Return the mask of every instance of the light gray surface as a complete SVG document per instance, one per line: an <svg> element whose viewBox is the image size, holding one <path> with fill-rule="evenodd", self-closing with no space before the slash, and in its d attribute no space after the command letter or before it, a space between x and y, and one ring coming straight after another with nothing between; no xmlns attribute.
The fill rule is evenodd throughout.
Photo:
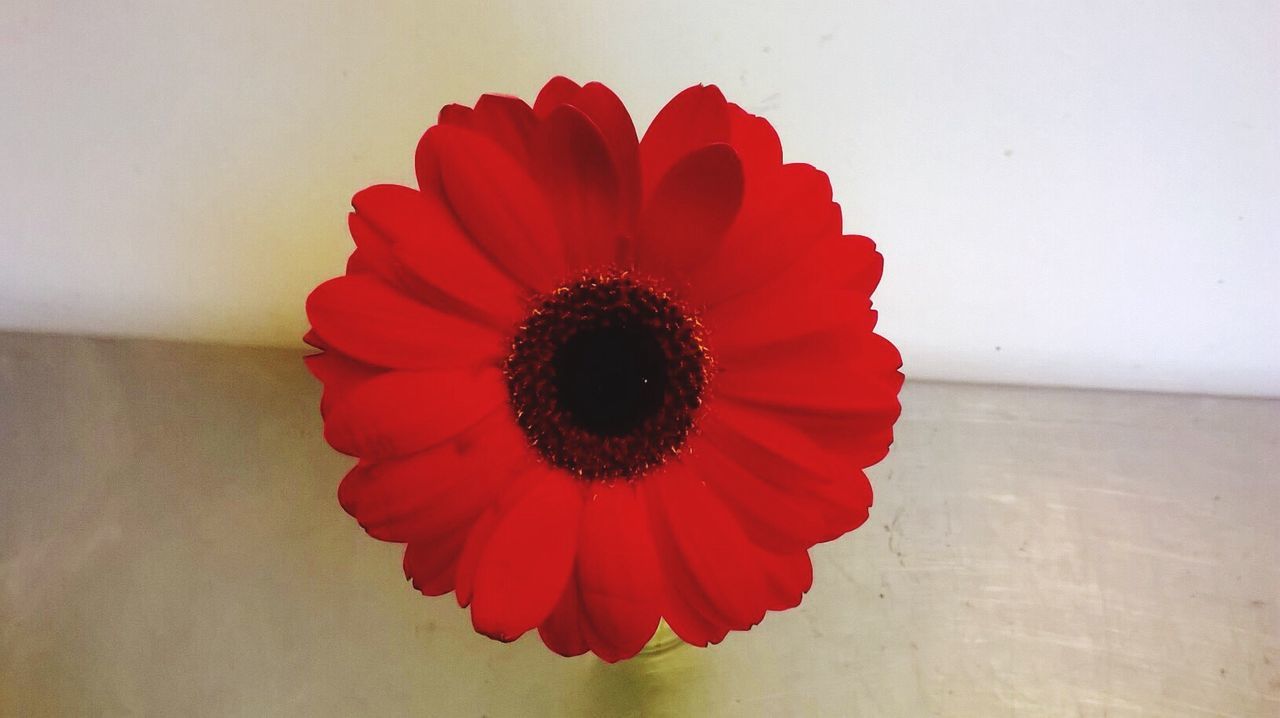
<svg viewBox="0 0 1280 718"><path fill-rule="evenodd" d="M421 598L401 579L398 548L366 537L337 506L334 489L348 462L321 441L316 387L292 352L0 334L0 715L458 715L479 715L1280 716L1280 402L933 384L908 384L897 445L888 461L872 471L878 502L865 528L814 551L816 584L801 606L707 651L684 648L654 660L607 666L589 657L565 660L548 653L533 635L507 646L477 636L450 598Z"/></svg>

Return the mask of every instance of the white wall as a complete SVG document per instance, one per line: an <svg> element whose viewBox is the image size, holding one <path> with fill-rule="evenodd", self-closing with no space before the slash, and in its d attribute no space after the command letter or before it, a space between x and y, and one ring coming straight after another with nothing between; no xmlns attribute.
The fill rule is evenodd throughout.
<svg viewBox="0 0 1280 718"><path fill-rule="evenodd" d="M1280 2L1196 2L775 3L717 2L379 2L376 10L237 0L225 3L98 0L74 3L7 0L0 14L0 328L291 345L304 329L302 301L313 284L339 271L350 247L344 224L349 195L373 181L410 181L413 145L440 105L497 90L529 96L552 74L601 79L618 90L643 125L674 91L703 80L775 122L791 160L812 162L830 171L849 230L877 237L889 263L878 301L884 332L902 346L910 376L1246 394L1280 393Z"/></svg>

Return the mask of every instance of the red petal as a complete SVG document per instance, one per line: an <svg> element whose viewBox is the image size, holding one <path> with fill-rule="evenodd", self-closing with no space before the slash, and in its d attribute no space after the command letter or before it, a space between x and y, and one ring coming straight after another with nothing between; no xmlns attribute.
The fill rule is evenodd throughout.
<svg viewBox="0 0 1280 718"><path fill-rule="evenodd" d="M842 464L804 434L771 413L741 407L725 402L719 402L714 413L708 412L704 419L704 436L733 461L768 480L778 479L780 486L794 486L798 488L809 485L825 483L845 470Z"/></svg>
<svg viewBox="0 0 1280 718"><path fill-rule="evenodd" d="M668 541L660 555L663 559L664 572L667 578L664 588L662 613L669 626L684 642L697 647L703 647L720 643L729 631L728 625L721 618L709 618L687 597L691 591L696 591L696 584L685 567L678 567L680 560L675 554L676 548ZM705 596L699 600L705 602Z"/></svg>
<svg viewBox="0 0 1280 718"><path fill-rule="evenodd" d="M480 517L472 526L458 562L455 593L460 607L467 607L474 598L474 584L479 562L496 528L507 512L521 501L527 492L536 485L543 472L542 468L535 468L516 476L508 485L499 497Z"/></svg>
<svg viewBox="0 0 1280 718"><path fill-rule="evenodd" d="M732 224L742 202L743 181L741 164L734 150L728 144L713 144L686 155L674 164L657 186L643 212L640 225L640 239L636 248L636 264L643 270L667 277L682 278L708 260L717 250L726 231Z"/></svg>
<svg viewBox="0 0 1280 718"><path fill-rule="evenodd" d="M661 582L657 560L645 513L634 484L624 481L594 485L584 511L577 566L583 614L589 629L585 630L589 644L597 656L610 663L630 657L639 652L654 634L658 625Z"/></svg>
<svg viewBox="0 0 1280 718"><path fill-rule="evenodd" d="M425 595L432 596L443 595L454 589L457 561L467 535L466 531L457 531L435 540L411 543L406 548L403 560L403 567L406 578L411 580L413 587Z"/></svg>
<svg viewBox="0 0 1280 718"><path fill-rule="evenodd" d="M892 428L901 411L898 395L903 382L900 356L892 344L873 333L858 337L813 336L787 346L783 352L764 351L736 358L737 375L721 398L727 403L766 411L805 432L829 450L838 453L852 468L863 468L879 462L886 454L893 438ZM770 374L769 366L780 372L796 372L815 376L815 383L796 382L789 376ZM775 386L748 388L753 377L761 378L767 375L774 376Z"/></svg>
<svg viewBox="0 0 1280 718"><path fill-rule="evenodd" d="M454 458L449 446L445 444L408 457L374 463L363 461L349 471L339 485L338 496L340 505L372 536L380 540L404 543L415 539L403 525L410 522L419 509L430 508L439 495L448 491L458 479L456 473L438 474L436 468ZM448 532L441 530L429 538ZM421 541L429 537L417 536Z"/></svg>
<svg viewBox="0 0 1280 718"><path fill-rule="evenodd" d="M755 544L770 551L785 552L808 548L822 540L826 534L822 513L807 496L765 480L728 459L715 445L698 437L691 441L688 450L691 468L720 498L735 515L743 529Z"/></svg>
<svg viewBox="0 0 1280 718"><path fill-rule="evenodd" d="M586 84L568 103L584 112L599 129L609 147L618 175L627 226L633 226L638 213L640 201L640 176L638 142L637 135L632 119L622 102L610 89L597 81Z"/></svg>
<svg viewBox="0 0 1280 718"><path fill-rule="evenodd" d="M563 76L557 76L550 79L539 92L534 104L534 113L541 118L545 118L556 108L566 103L568 99L576 95L581 89L577 83Z"/></svg>
<svg viewBox="0 0 1280 718"><path fill-rule="evenodd" d="M507 95L484 94L477 102L470 119L470 128L488 137L504 149L522 166L530 166L530 145L537 119L532 109L520 98Z"/></svg>
<svg viewBox="0 0 1280 718"><path fill-rule="evenodd" d="M768 590L757 559L758 551L745 536L733 517L703 483L681 464L673 463L646 479L646 485L652 484L655 509L665 520L662 525L678 555L688 569L694 583L711 605L717 615L723 617L730 628L741 630L754 625L763 618ZM692 586L678 586L683 592L691 592Z"/></svg>
<svg viewBox="0 0 1280 718"><path fill-rule="evenodd" d="M334 448L350 455L371 458L388 458L416 453L455 436L476 423L506 401L505 383L499 369L491 368L476 370L450 370L415 372L392 372L381 374L348 389L333 403L325 421L325 437Z"/></svg>
<svg viewBox="0 0 1280 718"><path fill-rule="evenodd" d="M805 499L824 516L824 530L819 540L829 540L855 528L866 520L867 510L872 505L872 490L864 474L843 464L838 457L825 450L802 432L764 413L740 408L721 403L714 414L708 414L703 423L705 437L735 463L764 480Z"/></svg>
<svg viewBox="0 0 1280 718"><path fill-rule="evenodd" d="M744 165L744 174L751 176L761 176L774 172L782 163L782 148L777 133L769 122L763 118L746 112L738 105L729 103L730 137L729 141L737 151Z"/></svg>
<svg viewBox="0 0 1280 718"><path fill-rule="evenodd" d="M647 505L656 550L663 579L662 583L661 612L670 627L684 642L701 647L721 642L729 630L728 622L719 615L692 574L670 533L666 519L661 510L654 506L654 501L661 501L661 497L655 497L651 488L642 485L641 490Z"/></svg>
<svg viewBox="0 0 1280 718"><path fill-rule="evenodd" d="M441 169L441 159L436 139L436 126L427 130L419 140L415 154L415 173L420 190L425 194L440 195L443 191Z"/></svg>
<svg viewBox="0 0 1280 718"><path fill-rule="evenodd" d="M496 526L499 516L498 507L492 507L476 521L471 528L458 559L455 580L455 594L459 606L464 608L470 604L473 598L474 579L479 559Z"/></svg>
<svg viewBox="0 0 1280 718"><path fill-rule="evenodd" d="M729 231L714 258L703 266L692 282L695 300L705 305L711 305L759 287L789 268L820 239L840 235L842 222L839 207L831 202L831 188L827 176L810 165L783 165L770 177L746 177L744 181L744 202L736 222Z"/></svg>
<svg viewBox="0 0 1280 718"><path fill-rule="evenodd" d="M766 301L771 297L796 293L812 293L832 290L859 298L850 307L847 297L840 306L861 312L870 308L870 298L880 280L883 269L883 257L876 251L874 242L866 237L854 235L829 235L815 241L807 252L788 268L747 293L727 300L711 309L711 313L724 313L737 310L733 306L741 303Z"/></svg>
<svg viewBox="0 0 1280 718"><path fill-rule="evenodd" d="M386 372L381 369L358 362L333 352L327 352L305 357L304 362L309 370L324 386L320 407L322 417L327 416L333 405L352 388L363 382Z"/></svg>
<svg viewBox="0 0 1280 718"><path fill-rule="evenodd" d="M547 618L561 596L572 569L578 542L582 492L576 480L559 470L540 469L527 493L499 519L479 559L475 573L471 611L473 625L477 631L497 640L512 641Z"/></svg>
<svg viewBox="0 0 1280 718"><path fill-rule="evenodd" d="M855 235L830 235L820 239L786 271L782 273L773 281L762 286L761 292L783 292L802 285L819 283L852 293L867 300L867 304L881 277L883 269L883 257L876 251L874 242L867 237Z"/></svg>
<svg viewBox="0 0 1280 718"><path fill-rule="evenodd" d="M448 126L438 126L427 133L427 142L434 142L439 153L444 193L471 240L510 276L536 292L552 289L565 273L563 252L552 217L537 186L517 161L491 141L471 131Z"/></svg>
<svg viewBox="0 0 1280 718"><path fill-rule="evenodd" d="M569 267L577 269L606 269L617 261L617 240L622 231L623 211L617 175L609 149L596 126L579 109L564 105L551 112L539 129L537 148L537 175L544 189L548 203L557 217Z"/></svg>
<svg viewBox="0 0 1280 718"><path fill-rule="evenodd" d="M809 435L826 449L840 455L851 467L864 468L877 464L886 456L894 438L892 423L897 420L898 410L891 410L882 415L837 415L802 412L791 413L775 412L780 416L786 416L787 422Z"/></svg>
<svg viewBox="0 0 1280 718"><path fill-rule="evenodd" d="M757 289L720 302L707 309L703 317L710 330L716 356L722 360L745 351L823 332L842 332L861 337L874 327L876 317L871 308L870 295L879 279L883 260L866 237L833 235L820 240L791 267Z"/></svg>
<svg viewBox="0 0 1280 718"><path fill-rule="evenodd" d="M640 164L645 197L651 195L658 182L677 161L693 150L710 144L727 142L730 136L729 107L718 87L698 85L688 88L677 95L657 114L640 143Z"/></svg>
<svg viewBox="0 0 1280 718"><path fill-rule="evenodd" d="M399 269L392 253L390 243L380 234L359 217L354 211L348 214L348 227L356 248L348 260L347 267L347 274L372 274L395 286L400 286L401 280Z"/></svg>
<svg viewBox="0 0 1280 718"><path fill-rule="evenodd" d="M634 227L640 204L640 178L638 140L634 124L624 105L610 89L598 82L591 82L582 87L562 77L556 77L546 85L535 104L535 113L542 118L548 118L556 108L568 105L580 110L598 129L609 149L618 178L623 209L622 225L629 228Z"/></svg>
<svg viewBox="0 0 1280 718"><path fill-rule="evenodd" d="M588 651L589 647L581 629L581 612L578 587L576 575L571 575L558 603L549 616L538 626L538 632L545 645L557 654L568 657L578 656Z"/></svg>
<svg viewBox="0 0 1280 718"><path fill-rule="evenodd" d="M372 536L385 541L406 542L423 541L456 532L474 522L521 470L526 470L533 458L525 445L523 435L506 412L499 410L456 439L407 457L375 462L362 462L349 473L339 488L339 503Z"/></svg>
<svg viewBox="0 0 1280 718"><path fill-rule="evenodd" d="M472 125L472 120L473 112L472 108L459 104L453 103L443 106L439 113L438 118L438 124L447 124L470 128Z"/></svg>
<svg viewBox="0 0 1280 718"><path fill-rule="evenodd" d="M498 364L508 351L505 340L491 329L447 314L407 298L366 274L334 278L318 286L308 298L306 307L308 316L316 332L330 345L344 354L373 365L404 369L435 369Z"/></svg>
<svg viewBox="0 0 1280 718"><path fill-rule="evenodd" d="M836 281L839 285L857 293L870 297L878 285L883 274L883 256L877 251L874 241L867 237L859 235L847 235L836 238L829 238L819 243L809 255L798 263L801 272L816 272L816 266L831 266L845 271L837 275Z"/></svg>
<svg viewBox="0 0 1280 718"><path fill-rule="evenodd" d="M813 576L811 560L806 550L783 554L773 554L762 551L762 560L773 603L768 606L769 610L785 610L799 606L803 596L811 588Z"/></svg>
<svg viewBox="0 0 1280 718"><path fill-rule="evenodd" d="M763 347L780 344L822 333L852 334L859 335L870 331L875 320L866 297L850 291L818 286L809 288L796 286L777 291L755 292L732 299L708 309L704 316L714 354L718 360L724 362Z"/></svg>
<svg viewBox="0 0 1280 718"><path fill-rule="evenodd" d="M867 416L896 416L898 411L897 395L901 380L896 349L873 333L827 332L798 338L785 344L762 347L735 357L734 363L723 366L716 377L716 389L719 395L755 405L804 412Z"/></svg>
<svg viewBox="0 0 1280 718"><path fill-rule="evenodd" d="M418 281L416 286L425 287L446 298L446 302L438 302L427 292L423 298L448 309L458 304L470 307L504 327L520 318L524 312L520 289L477 248L459 226L452 212L437 195L394 185L376 185L357 193L353 200L358 220L363 220L388 246L397 263Z"/></svg>
<svg viewBox="0 0 1280 718"><path fill-rule="evenodd" d="M330 349L328 345L324 343L322 339L312 330L308 330L302 338L303 342L314 348L323 351Z"/></svg>

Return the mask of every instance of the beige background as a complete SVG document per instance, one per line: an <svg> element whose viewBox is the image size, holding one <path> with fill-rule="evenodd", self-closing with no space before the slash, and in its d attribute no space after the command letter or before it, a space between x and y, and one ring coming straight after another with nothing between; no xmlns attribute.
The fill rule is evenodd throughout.
<svg viewBox="0 0 1280 718"><path fill-rule="evenodd" d="M477 636L450 598L423 599L401 579L398 548L367 538L336 504L335 487L349 460L332 453L320 438L317 391L295 352L0 334L0 715L297 716L637 716L1274 716L1280 713L1280 402L909 382L897 444L888 460L872 471L878 499L870 522L857 532L814 550L816 584L801 606L707 651L684 648L655 660L608 666L588 656L567 661L548 653L532 635L508 646Z"/></svg>

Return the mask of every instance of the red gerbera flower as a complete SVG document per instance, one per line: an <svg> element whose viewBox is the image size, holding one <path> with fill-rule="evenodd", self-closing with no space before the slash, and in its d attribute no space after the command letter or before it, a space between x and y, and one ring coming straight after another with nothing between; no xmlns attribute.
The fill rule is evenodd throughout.
<svg viewBox="0 0 1280 718"><path fill-rule="evenodd" d="M450 104L420 141L415 162L419 189L378 184L355 195L349 225L356 247L344 275L321 284L308 298L309 342L323 351L307 361L325 387L321 407L328 443L360 460L338 489L341 505L375 538L405 544L404 572L424 595L455 593L479 633L508 642L536 627L548 647L566 656L592 651L609 662L637 654L663 618L684 641L702 647L798 603L813 579L807 549L860 526L873 496L863 469L885 456L899 411L900 359L894 346L875 334L870 296L881 275L882 259L866 237L845 235L826 174L806 164L784 164L778 138L768 122L727 101L715 86L694 86L679 94L659 113L640 142L625 107L607 87L556 77L542 89L533 107L514 97L486 94L471 108Z"/></svg>

